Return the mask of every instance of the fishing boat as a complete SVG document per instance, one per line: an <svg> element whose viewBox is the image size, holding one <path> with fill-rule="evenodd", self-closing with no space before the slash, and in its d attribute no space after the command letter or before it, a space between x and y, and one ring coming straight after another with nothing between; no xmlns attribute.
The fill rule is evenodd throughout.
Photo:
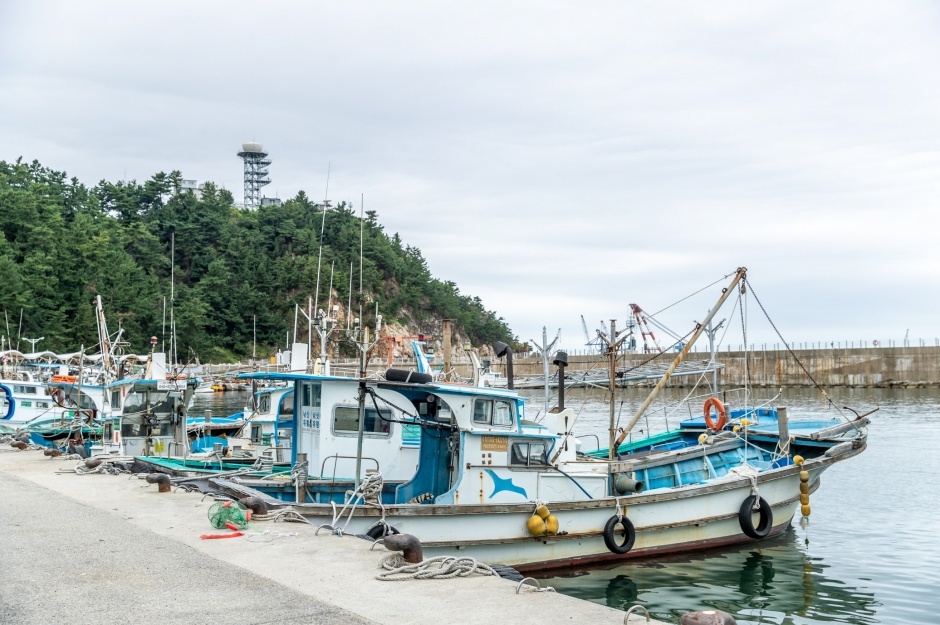
<svg viewBox="0 0 940 625"><path fill-rule="evenodd" d="M259 388L253 395L253 407L246 407L243 412L245 416L245 423L239 436L247 439L260 456L269 450L277 460L282 461L290 457L291 443L291 435L293 431L294 390L292 385L282 384Z"/></svg>
<svg viewBox="0 0 940 625"><path fill-rule="evenodd" d="M522 571L563 567L689 551L753 541L781 534L790 524L796 512L809 516L809 500L826 468L863 452L867 443L868 415L802 423L777 407L725 406L717 396L708 398L700 416L683 422L676 429L625 442L626 437L720 306L747 278L742 267L635 416L618 437L612 421L610 447L592 455L579 454L574 428L576 416L559 391L558 404L538 422L528 419L525 399L513 390L445 383L393 369L381 380L337 378L299 374L253 374L257 377L293 382L295 393L293 466L318 467L321 479L328 459L321 441L344 436L355 462L356 491L322 480L291 505L309 521L341 533L369 533L380 527L414 535L421 541L426 555L463 554L485 562L512 565ZM286 500L255 479L209 479L213 487L234 497L259 497L275 508ZM411 469L390 434L398 424L420 427L417 468L409 478L399 479ZM388 454L373 466L362 451L364 441L384 441ZM561 380L568 357L561 351L555 358Z"/></svg>

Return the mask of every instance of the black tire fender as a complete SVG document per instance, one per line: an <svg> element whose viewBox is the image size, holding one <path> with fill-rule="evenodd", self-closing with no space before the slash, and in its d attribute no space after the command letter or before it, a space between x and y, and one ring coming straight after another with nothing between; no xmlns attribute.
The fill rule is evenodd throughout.
<svg viewBox="0 0 940 625"><path fill-rule="evenodd" d="M738 518L742 531L748 536L755 539L760 539L765 537L769 534L773 524L773 515L771 507L766 500L756 495L751 495L745 499L740 508ZM752 517L755 501L757 501L759 506L759 521L756 528L753 524Z"/></svg>
<svg viewBox="0 0 940 625"><path fill-rule="evenodd" d="M393 535L400 534L398 529L384 522L379 522L370 528L366 533L368 537L374 540L385 537L387 535Z"/></svg>
<svg viewBox="0 0 940 625"><path fill-rule="evenodd" d="M634 526L630 520L625 516L619 515L613 515L606 523L603 531L604 543L611 552L619 554L624 554L630 551L634 545L636 534ZM622 525L624 536L623 541L618 543L615 533L618 525Z"/></svg>

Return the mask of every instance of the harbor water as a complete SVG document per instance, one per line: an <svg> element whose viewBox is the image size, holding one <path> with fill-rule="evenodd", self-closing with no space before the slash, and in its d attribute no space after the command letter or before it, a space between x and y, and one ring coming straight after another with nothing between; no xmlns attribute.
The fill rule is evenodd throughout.
<svg viewBox="0 0 940 625"><path fill-rule="evenodd" d="M812 514L808 527L801 527L798 514L789 530L780 537L733 548L630 562L620 565L555 572L542 579L559 592L623 610L640 603L658 620L676 624L685 612L715 608L731 613L739 624L813 625L822 623L935 625L940 622L940 510L940 389L882 389L841 388L828 390L835 404L863 412L880 407L872 416L867 450L859 456L835 465L823 474L820 489L811 496ZM566 390L566 404L578 414L575 430L585 450L607 445L609 408L604 390ZM815 389L785 389L769 405L787 405L791 419L839 416L836 410ZM689 416L688 408L672 411L688 391L674 388L655 401L636 429L659 431ZM211 409L215 415L228 415L244 406L248 393L228 392L195 396L192 415ZM614 411L624 425L647 396L647 389L618 390ZM528 416L540 418L545 409L542 390L525 390ZM755 389L752 405L769 401L777 391Z"/></svg>
<svg viewBox="0 0 940 625"><path fill-rule="evenodd" d="M810 525L801 528L798 513L790 529L780 538L686 556L631 562L618 566L574 570L544 578L556 591L624 610L637 603L644 605L654 618L677 624L681 615L693 610L718 609L731 613L739 624L813 625L822 623L935 625L940 622L940 541L936 532L940 521L940 389L844 389L829 389L833 403L863 412L880 407L871 417L867 450L859 456L833 466L823 474L820 489L812 495ZM597 435L605 448L610 414L603 391L566 391L566 405L581 411L575 431L580 435ZM817 416L829 418L839 415L816 389L784 389L772 406L787 405L791 419ZM646 389L626 389L615 401L616 412L626 424L647 395ZM649 426L654 432L684 393L672 390L650 407ZM542 391L528 391L530 414L544 405ZM770 399L776 392L759 389L752 394L756 403ZM585 449L594 448L594 437L583 438ZM689 414L672 414L672 426ZM637 427L645 427L648 421L642 418Z"/></svg>

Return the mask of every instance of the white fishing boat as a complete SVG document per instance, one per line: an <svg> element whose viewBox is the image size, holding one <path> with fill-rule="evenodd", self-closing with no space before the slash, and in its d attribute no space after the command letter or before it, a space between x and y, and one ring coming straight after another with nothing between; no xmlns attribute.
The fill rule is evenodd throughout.
<svg viewBox="0 0 940 625"><path fill-rule="evenodd" d="M254 375L292 382L295 390L294 462L307 462L312 475L322 477L327 459L322 440L346 436L357 483L353 495L323 482L292 506L313 523L341 533L363 533L389 527L418 537L426 555L465 554L485 562L514 565L521 570L559 567L701 549L761 539L784 531L797 511L808 517L810 495L819 487L821 474L833 464L861 453L866 448L868 416L801 423L779 408L723 405L717 397L708 398L702 417L690 419L674 430L624 443L625 438L723 302L747 278L743 267L640 409L609 450L581 456L574 433L575 412L564 405L564 394L539 424L527 419L525 399L512 390L436 382L391 369L384 380L333 378L300 374ZM285 497L257 480L212 478L213 486L235 497L258 497L277 508ZM394 448L393 427L417 424L421 433L416 472ZM365 439L377 450L376 442L384 441L388 452L373 467L363 452ZM568 357L560 352L555 363L563 368ZM413 474L402 481L397 477L411 470Z"/></svg>

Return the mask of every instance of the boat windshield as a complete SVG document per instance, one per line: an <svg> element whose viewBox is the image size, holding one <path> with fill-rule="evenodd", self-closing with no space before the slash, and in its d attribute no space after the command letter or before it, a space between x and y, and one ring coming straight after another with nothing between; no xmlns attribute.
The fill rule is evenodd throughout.
<svg viewBox="0 0 940 625"><path fill-rule="evenodd" d="M168 392L152 391L133 391L128 393L124 400L124 414L128 415L149 410L156 413L170 413L173 409L173 401Z"/></svg>

